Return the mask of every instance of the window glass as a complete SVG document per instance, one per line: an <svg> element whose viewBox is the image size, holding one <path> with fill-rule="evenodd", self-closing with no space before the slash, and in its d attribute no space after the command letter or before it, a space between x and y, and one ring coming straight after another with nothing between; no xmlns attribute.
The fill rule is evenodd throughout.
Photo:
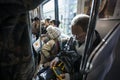
<svg viewBox="0 0 120 80"><path fill-rule="evenodd" d="M100 9L99 9L99 18L114 18L115 8L116 7L117 0L101 0ZM91 9L91 2L92 2L92 0L85 0L85 7L84 7L84 11L86 14L90 14L90 9ZM119 1L119 0L118 0Z"/></svg>
<svg viewBox="0 0 120 80"><path fill-rule="evenodd" d="M71 21L76 14L77 10L77 0L58 0L58 9L59 13L58 11L59 16L59 20L60 22L59 29L60 27L62 31L65 35L66 34L70 35L71 34L71 30L70 27ZM55 15L54 4L54 0L50 0L50 1L44 4L43 7L43 19L47 18L54 19L55 19Z"/></svg>
<svg viewBox="0 0 120 80"><path fill-rule="evenodd" d="M46 18L55 19L55 15L54 4L54 0L50 0L50 1L44 4L43 7L43 18L46 19Z"/></svg>
<svg viewBox="0 0 120 80"><path fill-rule="evenodd" d="M61 28L63 33L70 35L71 33L71 31L70 27L71 21L76 14L77 10L77 0L58 0L59 14L59 19L61 23L59 26L59 28Z"/></svg>

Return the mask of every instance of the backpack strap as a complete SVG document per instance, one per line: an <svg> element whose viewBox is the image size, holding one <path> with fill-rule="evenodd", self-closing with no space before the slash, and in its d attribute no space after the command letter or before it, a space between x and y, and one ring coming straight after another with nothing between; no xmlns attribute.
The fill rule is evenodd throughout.
<svg viewBox="0 0 120 80"><path fill-rule="evenodd" d="M92 47L90 51L91 53L101 41L102 40L97 30L95 30L95 35L96 37L94 41L93 42Z"/></svg>
<svg viewBox="0 0 120 80"><path fill-rule="evenodd" d="M97 46L100 42L102 41L100 40L102 40L100 35L97 30L95 30L96 40L95 41Z"/></svg>

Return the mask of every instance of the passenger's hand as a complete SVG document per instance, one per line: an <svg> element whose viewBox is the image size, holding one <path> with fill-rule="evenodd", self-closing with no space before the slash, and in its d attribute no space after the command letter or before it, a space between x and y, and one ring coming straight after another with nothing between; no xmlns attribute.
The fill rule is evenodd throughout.
<svg viewBox="0 0 120 80"><path fill-rule="evenodd" d="M56 58L52 60L50 64L50 68L52 68L53 66L57 66L56 65L59 60L59 58L58 57L54 57Z"/></svg>
<svg viewBox="0 0 120 80"><path fill-rule="evenodd" d="M62 80L70 80L70 76L69 73L64 73L66 74L60 74L60 75L62 78Z"/></svg>

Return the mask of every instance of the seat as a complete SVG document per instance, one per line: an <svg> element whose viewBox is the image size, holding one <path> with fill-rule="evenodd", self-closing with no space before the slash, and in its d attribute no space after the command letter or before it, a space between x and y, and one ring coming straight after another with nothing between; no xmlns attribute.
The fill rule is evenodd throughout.
<svg viewBox="0 0 120 80"><path fill-rule="evenodd" d="M116 24L120 22L120 19L99 19L96 24L96 29L99 33L102 39L104 38L113 27L115 27Z"/></svg>
<svg viewBox="0 0 120 80"><path fill-rule="evenodd" d="M110 70L112 65L113 65L113 62L116 57L115 55L116 53L116 47L118 50L117 45L118 47L118 43L120 43L120 23L115 26L113 26L113 28L111 30L109 29L110 30L108 34L106 35L107 32L106 32L101 36L104 37L100 44L96 47L94 51L93 51L88 59L88 63L86 67L86 70L90 70L90 71L87 76L86 79L87 80L104 80L104 77L106 77L106 74L109 73ZM113 79L107 79L109 80L113 80ZM107 26L109 27L108 25L110 25L109 23ZM119 52L117 53L120 53L120 49ZM114 80L117 80L115 78Z"/></svg>
<svg viewBox="0 0 120 80"><path fill-rule="evenodd" d="M115 49L115 54L114 52L115 58L113 64L110 70L107 75L106 75L104 80L120 80L120 74L119 76L120 72L120 36L118 40L119 42L118 41L117 45Z"/></svg>

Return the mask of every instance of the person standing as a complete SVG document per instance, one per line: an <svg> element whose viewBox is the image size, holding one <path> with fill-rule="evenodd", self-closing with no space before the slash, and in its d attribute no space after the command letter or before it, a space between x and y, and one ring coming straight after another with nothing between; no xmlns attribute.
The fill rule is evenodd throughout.
<svg viewBox="0 0 120 80"><path fill-rule="evenodd" d="M28 11L35 8L40 4L41 0L5 0L1 0L0 3L0 11L3 11L0 14L0 79L7 80L31 80L33 76L35 69L34 55L33 57L32 54L33 54L32 52L31 37L29 36L33 33L29 33L31 32L31 28L28 23Z"/></svg>

